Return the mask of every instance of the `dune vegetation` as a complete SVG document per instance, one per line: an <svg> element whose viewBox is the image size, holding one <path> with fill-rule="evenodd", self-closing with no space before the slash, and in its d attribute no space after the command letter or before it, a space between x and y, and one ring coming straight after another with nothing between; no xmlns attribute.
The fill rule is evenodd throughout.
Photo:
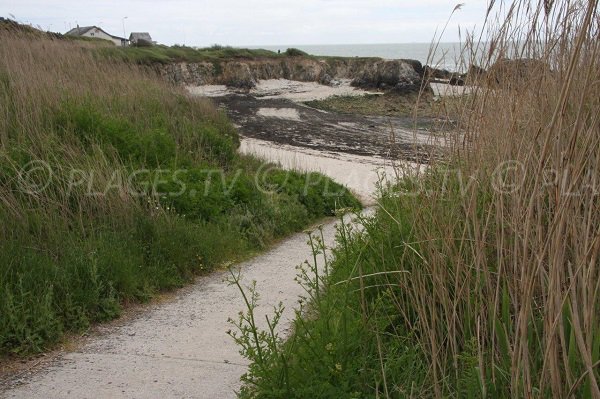
<svg viewBox="0 0 600 399"><path fill-rule="evenodd" d="M0 355L23 355L46 350L69 333L85 331L92 323L117 317L125 303L146 301L161 291L181 286L198 274L244 258L323 216L333 215L337 207L359 207L358 202L347 190L321 175L285 171L238 153L239 138L232 124L208 100L190 97L182 90L171 86L136 64L94 57L88 43L17 29L14 24L0 26Z"/></svg>
<svg viewBox="0 0 600 399"><path fill-rule="evenodd" d="M479 55L480 38L489 38L490 53L471 61L488 68L501 56L511 54L536 62L504 63L475 82L480 88L461 101L451 157L432 163L425 173L407 177L382 191L376 216L362 219L363 228L341 227L336 248L325 252L331 255L325 263L318 245L302 281L307 288L310 302L294 321L294 334L284 342L270 330L257 335L251 317L245 316L238 321L237 339L245 355L252 361L241 397L270 398L405 398L411 397L506 398L600 398L600 95L600 18L597 1L531 2L518 0L508 4L492 2L483 36L470 35L465 50ZM328 273L319 273L316 263Z"/></svg>

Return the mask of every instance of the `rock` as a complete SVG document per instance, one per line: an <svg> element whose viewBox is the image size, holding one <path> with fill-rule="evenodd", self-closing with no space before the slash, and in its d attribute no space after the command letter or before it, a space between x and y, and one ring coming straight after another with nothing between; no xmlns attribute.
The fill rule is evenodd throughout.
<svg viewBox="0 0 600 399"><path fill-rule="evenodd" d="M164 78L172 83L186 85L221 85L248 90L256 86L258 80L275 79L285 79L309 82L317 82L327 85L339 85L340 81L346 79L351 80L354 86L370 89L376 89L395 90L399 92L417 91L421 85L424 69L420 62L411 60L386 60L374 58L338 59L319 60L311 57L286 57L282 59L258 59L189 63L177 63L155 66Z"/></svg>
<svg viewBox="0 0 600 399"><path fill-rule="evenodd" d="M319 83L325 85L331 85L333 80L333 79L329 74L325 73L319 80Z"/></svg>
<svg viewBox="0 0 600 399"><path fill-rule="evenodd" d="M249 63L237 62L228 62L223 67L223 76L221 79L222 83L230 87L245 89L249 90L255 87L257 82L252 73L248 64Z"/></svg>
<svg viewBox="0 0 600 399"><path fill-rule="evenodd" d="M402 79L393 87L393 91L399 94L419 93L422 81L420 80L416 81L408 79Z"/></svg>
<svg viewBox="0 0 600 399"><path fill-rule="evenodd" d="M419 93L420 89L420 84L398 83L395 87L394 85L393 91L399 94Z"/></svg>
<svg viewBox="0 0 600 399"><path fill-rule="evenodd" d="M420 81L420 77L411 64L400 61L384 61L378 69L378 72L380 83L384 83L391 86L394 86L400 83L416 81Z"/></svg>
<svg viewBox="0 0 600 399"><path fill-rule="evenodd" d="M465 84L465 75L457 74L453 74L450 79L449 82L450 85L455 86L464 86Z"/></svg>
<svg viewBox="0 0 600 399"><path fill-rule="evenodd" d="M420 85L421 77L412 64L402 60L382 60L364 66L363 68L353 80L352 85L357 87L370 88L395 87L400 83L402 87L406 84L413 85Z"/></svg>
<svg viewBox="0 0 600 399"><path fill-rule="evenodd" d="M171 83L180 84L188 84L199 85L210 84L212 83L212 79L216 72L213 64L205 62L201 63L184 63L177 63L165 65L159 68L159 73Z"/></svg>
<svg viewBox="0 0 600 399"><path fill-rule="evenodd" d="M551 74L550 68L544 61L533 59L512 59L501 58L492 65L487 72L486 77L486 81L489 85L506 88L515 88L527 83L530 84L537 84L538 81Z"/></svg>
<svg viewBox="0 0 600 399"><path fill-rule="evenodd" d="M430 81L439 79L444 80L450 80L453 74L449 71L444 69L438 69L427 65L423 68L424 72L423 73L424 77Z"/></svg>
<svg viewBox="0 0 600 399"><path fill-rule="evenodd" d="M425 70L421 62L417 60L405 59L400 60L412 66L415 71L422 78L423 78Z"/></svg>

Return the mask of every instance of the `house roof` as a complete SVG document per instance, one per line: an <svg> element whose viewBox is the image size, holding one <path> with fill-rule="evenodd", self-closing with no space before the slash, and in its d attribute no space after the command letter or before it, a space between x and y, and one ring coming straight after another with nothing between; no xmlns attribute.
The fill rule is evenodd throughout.
<svg viewBox="0 0 600 399"><path fill-rule="evenodd" d="M72 29L65 33L65 35L81 36L93 29L96 29L115 39L124 40L128 40L125 38L121 37L110 34L102 29L96 26L88 26L84 27L77 27Z"/></svg>
<svg viewBox="0 0 600 399"><path fill-rule="evenodd" d="M72 29L65 33L65 35L82 35L93 28L94 28L94 26L78 27L80 26L77 27Z"/></svg>
<svg viewBox="0 0 600 399"><path fill-rule="evenodd" d="M149 33L147 32L132 32L130 35L129 40L131 41L144 40L150 42L152 42L152 39Z"/></svg>

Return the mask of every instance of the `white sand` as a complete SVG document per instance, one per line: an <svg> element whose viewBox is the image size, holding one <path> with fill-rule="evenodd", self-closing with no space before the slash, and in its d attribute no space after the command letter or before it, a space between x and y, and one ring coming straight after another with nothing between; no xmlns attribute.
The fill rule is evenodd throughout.
<svg viewBox="0 0 600 399"><path fill-rule="evenodd" d="M301 118L298 110L293 108L260 108L257 113L258 116L290 120L299 121L301 120Z"/></svg>
<svg viewBox="0 0 600 399"><path fill-rule="evenodd" d="M219 97L234 93L234 91L230 90L227 86L223 85L203 85L201 86L185 86L189 93L195 96L214 97Z"/></svg>
<svg viewBox="0 0 600 399"><path fill-rule="evenodd" d="M351 80L347 79L339 80L333 85L323 85L316 82L302 82L283 79L260 80L256 87L251 90L248 94L259 98L270 99L278 98L287 99L298 102L325 99L332 96L359 96L367 94L382 94L377 92L371 92L350 86ZM186 86L186 89L193 95L212 97L218 97L233 94L246 93L239 89L229 88L223 85L204 85L202 86Z"/></svg>
<svg viewBox="0 0 600 399"><path fill-rule="evenodd" d="M377 194L377 183L381 180L385 183L395 181L397 176L424 170L424 166L405 161L392 161L381 158L340 153L327 152L279 144L251 138L243 138L241 143L240 152L253 155L265 160L279 164L284 168L303 171L319 172L346 186L366 205L374 205Z"/></svg>
<svg viewBox="0 0 600 399"><path fill-rule="evenodd" d="M435 96L442 97L448 96L453 97L460 96L472 93L477 87L473 86L453 86L448 84L440 83L430 83Z"/></svg>
<svg viewBox="0 0 600 399"><path fill-rule="evenodd" d="M274 98L281 98L299 102L325 99L332 96L359 96L367 94L377 94L350 86L351 80L347 79L338 81L338 84L330 86L320 84L316 82L302 82L283 79L274 79L272 80L265 80L259 81L257 87L251 90L250 94L258 97L267 99Z"/></svg>

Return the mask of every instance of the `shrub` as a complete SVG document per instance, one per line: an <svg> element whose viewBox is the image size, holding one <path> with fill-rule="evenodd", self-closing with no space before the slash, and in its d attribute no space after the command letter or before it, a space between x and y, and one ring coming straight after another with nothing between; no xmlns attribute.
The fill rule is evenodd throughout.
<svg viewBox="0 0 600 399"><path fill-rule="evenodd" d="M292 57L306 56L309 55L305 52L301 50L294 48L289 48L285 51L285 55Z"/></svg>

